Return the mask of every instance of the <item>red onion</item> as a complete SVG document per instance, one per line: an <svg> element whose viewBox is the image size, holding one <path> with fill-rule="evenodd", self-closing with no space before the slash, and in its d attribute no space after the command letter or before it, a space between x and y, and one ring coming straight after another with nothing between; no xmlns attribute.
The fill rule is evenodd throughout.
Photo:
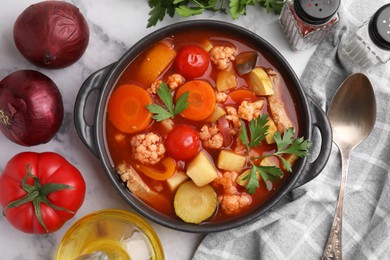
<svg viewBox="0 0 390 260"><path fill-rule="evenodd" d="M0 130L10 140L18 144L26 146L31 146L45 143L52 139L61 126L63 119L64 111L61 93L55 83L47 76L37 71L29 70L21 70L12 73L0 81Z"/></svg>
<svg viewBox="0 0 390 260"><path fill-rule="evenodd" d="M232 141L232 137L230 131L230 127L228 122L225 116L219 118L217 122L218 122L218 126L221 133L223 137L224 145L225 147L230 145Z"/></svg>
<svg viewBox="0 0 390 260"><path fill-rule="evenodd" d="M15 23L13 33L16 46L23 56L32 63L37 66L55 69L66 67L74 63L82 56L86 49L89 41L89 30L87 22L77 7L69 3L58 1L45 1L31 5L20 14Z"/></svg>

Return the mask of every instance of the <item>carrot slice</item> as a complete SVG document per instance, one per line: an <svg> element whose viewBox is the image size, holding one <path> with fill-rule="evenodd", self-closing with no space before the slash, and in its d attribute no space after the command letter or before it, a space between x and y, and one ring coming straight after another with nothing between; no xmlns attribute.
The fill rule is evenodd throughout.
<svg viewBox="0 0 390 260"><path fill-rule="evenodd" d="M248 90L244 89L237 89L228 94L228 97L232 99L235 103L239 104L243 102L241 101L248 100L254 100L256 97L256 95L252 92Z"/></svg>
<svg viewBox="0 0 390 260"><path fill-rule="evenodd" d="M141 131L148 127L151 121L152 115L145 106L151 104L152 100L150 96L146 90L136 85L131 84L127 84L119 87L113 92L109 100L107 108L108 116L109 119L116 128L121 131L127 133L133 133Z"/></svg>
<svg viewBox="0 0 390 260"><path fill-rule="evenodd" d="M183 111L182 110L181 115L185 118L195 121L200 121L205 119L209 117L213 113L216 103L215 93L211 85L205 81L199 80L193 80L187 82L178 89L175 97L177 102L179 97L183 94L188 91L189 92L189 96L187 100L189 103L188 107Z"/></svg>
<svg viewBox="0 0 390 260"><path fill-rule="evenodd" d="M137 73L137 81L143 84L147 87L158 78L173 61L176 56L176 51L171 43L165 40L159 42L152 48L148 51L144 59L140 65L139 69Z"/></svg>

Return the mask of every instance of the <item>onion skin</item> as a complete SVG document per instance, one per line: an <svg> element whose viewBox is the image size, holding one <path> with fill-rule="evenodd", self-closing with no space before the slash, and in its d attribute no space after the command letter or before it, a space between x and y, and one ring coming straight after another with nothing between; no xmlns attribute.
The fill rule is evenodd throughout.
<svg viewBox="0 0 390 260"><path fill-rule="evenodd" d="M37 66L52 69L60 69L68 66L79 60L87 48L89 41L89 27L84 17L76 6L66 2L58 1L45 1L29 6L20 14L15 22L13 31L14 41L17 48L24 57L33 64Z"/></svg>
<svg viewBox="0 0 390 260"><path fill-rule="evenodd" d="M0 130L8 139L18 144L25 146L32 146L45 143L52 139L58 131L62 124L64 113L63 103L61 94L55 83L47 76L37 71L31 70L20 70L10 74L0 82Z"/></svg>

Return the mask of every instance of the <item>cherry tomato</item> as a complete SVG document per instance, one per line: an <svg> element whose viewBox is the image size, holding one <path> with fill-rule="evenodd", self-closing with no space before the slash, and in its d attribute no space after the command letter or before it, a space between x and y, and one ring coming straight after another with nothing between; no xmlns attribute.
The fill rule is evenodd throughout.
<svg viewBox="0 0 390 260"><path fill-rule="evenodd" d="M200 141L198 132L192 127L188 125L176 125L171 131L168 135L165 143L167 151L171 157L177 160L187 160L193 157L198 153L200 145Z"/></svg>
<svg viewBox="0 0 390 260"><path fill-rule="evenodd" d="M206 71L209 65L209 56L208 52L201 48L196 46L185 46L180 49L177 55L175 64L178 73L185 77L187 80L199 77L203 75Z"/></svg>

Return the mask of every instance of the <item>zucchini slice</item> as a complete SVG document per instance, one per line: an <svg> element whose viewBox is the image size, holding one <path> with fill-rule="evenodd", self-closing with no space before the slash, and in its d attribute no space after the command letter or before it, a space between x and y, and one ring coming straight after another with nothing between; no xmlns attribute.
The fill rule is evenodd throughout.
<svg viewBox="0 0 390 260"><path fill-rule="evenodd" d="M190 180L180 185L175 195L174 200L174 207L176 215L181 218L184 222L198 224L207 219L211 217L214 213L217 207L217 196L213 188L209 185L205 185L199 188L194 182Z"/></svg>

